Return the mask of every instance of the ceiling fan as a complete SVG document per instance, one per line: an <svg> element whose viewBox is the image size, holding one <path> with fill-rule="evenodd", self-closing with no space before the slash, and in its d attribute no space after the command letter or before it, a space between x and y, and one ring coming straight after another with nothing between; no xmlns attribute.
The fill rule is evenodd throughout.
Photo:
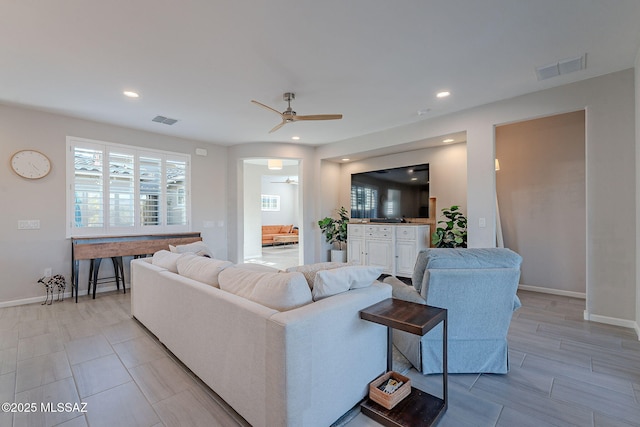
<svg viewBox="0 0 640 427"><path fill-rule="evenodd" d="M272 181L272 183L278 183L287 184L298 185L298 181L296 180L290 179L289 176L286 180L282 181Z"/></svg>
<svg viewBox="0 0 640 427"><path fill-rule="evenodd" d="M288 104L288 108L282 113L268 106L257 101L253 100L251 102L264 108L274 112L282 117L282 122L277 125L268 132L272 133L276 131L286 124L294 121L317 120L334 120L342 118L342 114L332 114L310 115L299 116L292 109L290 104L295 98L295 94L290 92L283 93L283 98Z"/></svg>

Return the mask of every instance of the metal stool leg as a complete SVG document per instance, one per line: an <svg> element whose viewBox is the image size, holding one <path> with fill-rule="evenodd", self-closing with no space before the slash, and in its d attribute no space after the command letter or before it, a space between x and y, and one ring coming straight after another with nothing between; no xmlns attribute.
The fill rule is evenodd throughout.
<svg viewBox="0 0 640 427"><path fill-rule="evenodd" d="M87 295L89 295L91 291L92 280L94 269L94 259L91 259L89 263L89 269L88 282L88 286Z"/></svg>
<svg viewBox="0 0 640 427"><path fill-rule="evenodd" d="M127 294L126 293L125 278L124 272L124 268L123 257L117 257L117 261L119 266L120 272L120 276L122 281L123 289L123 293Z"/></svg>
<svg viewBox="0 0 640 427"><path fill-rule="evenodd" d="M96 295L96 291L98 278L99 268L102 260L101 258L97 258L96 260L95 258L95 266L93 270L93 299L95 299Z"/></svg>
<svg viewBox="0 0 640 427"><path fill-rule="evenodd" d="M118 291L120 288L120 280L119 267L117 257L111 257L112 263L113 265L115 278L117 289Z"/></svg>

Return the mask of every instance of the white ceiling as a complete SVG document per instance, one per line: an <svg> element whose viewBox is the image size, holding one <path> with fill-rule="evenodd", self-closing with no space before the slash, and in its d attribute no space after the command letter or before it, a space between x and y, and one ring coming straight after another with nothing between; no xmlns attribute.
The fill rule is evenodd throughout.
<svg viewBox="0 0 640 427"><path fill-rule="evenodd" d="M632 67L640 44L640 0L440 0L307 0L293 1L135 0L64 0L26 1L0 0L0 102L34 108L149 131L220 144L255 142L290 142L293 135L302 137L298 143L319 145L398 126L479 105ZM293 123L272 134L266 133L280 121L278 115L249 103L252 98L282 111L287 107L281 93L295 91L294 110L301 114L343 113L343 120ZM539 82L534 68L587 53L587 69ZM151 122L157 114L180 120L173 126ZM434 95L443 88L452 92L450 97L439 101ZM141 93L136 101L123 97L124 89Z"/></svg>

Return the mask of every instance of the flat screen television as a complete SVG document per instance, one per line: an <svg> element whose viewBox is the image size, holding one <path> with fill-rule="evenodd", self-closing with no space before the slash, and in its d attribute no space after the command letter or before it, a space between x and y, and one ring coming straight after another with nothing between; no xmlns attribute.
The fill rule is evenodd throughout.
<svg viewBox="0 0 640 427"><path fill-rule="evenodd" d="M429 212L429 164L423 164L351 174L351 217L367 219L380 222L401 222L411 218L428 218Z"/></svg>

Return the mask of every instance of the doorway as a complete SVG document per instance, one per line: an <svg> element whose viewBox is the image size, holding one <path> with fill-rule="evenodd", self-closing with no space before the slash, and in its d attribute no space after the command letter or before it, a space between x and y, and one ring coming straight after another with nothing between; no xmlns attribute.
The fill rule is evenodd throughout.
<svg viewBox="0 0 640 427"><path fill-rule="evenodd" d="M300 168L299 159L250 159L244 161L244 262L264 265L283 270L290 267L299 265L302 258L301 231L301 219L300 200L301 202Z"/></svg>
<svg viewBox="0 0 640 427"><path fill-rule="evenodd" d="M523 258L520 283L521 288L582 298L586 298L586 169L585 110L499 126L496 127L496 188L499 216L505 246L519 253Z"/></svg>

